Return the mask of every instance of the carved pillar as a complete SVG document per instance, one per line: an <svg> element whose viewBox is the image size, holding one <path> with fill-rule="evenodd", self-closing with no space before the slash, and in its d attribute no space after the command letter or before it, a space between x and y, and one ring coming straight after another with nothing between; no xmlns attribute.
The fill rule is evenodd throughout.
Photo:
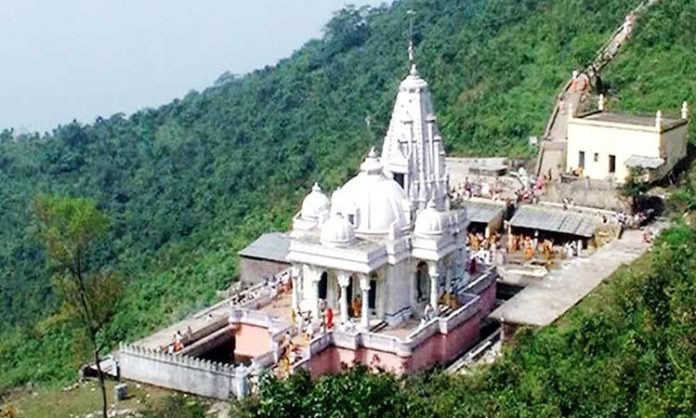
<svg viewBox="0 0 696 418"><path fill-rule="evenodd" d="M312 320L315 321L320 317L319 313L320 307L319 308L320 303L319 292L319 283L321 279L322 273L318 271L314 271L312 279L312 293L311 308Z"/></svg>
<svg viewBox="0 0 696 418"><path fill-rule="evenodd" d="M428 263L429 268L430 284L430 304L435 314L439 314L439 309L438 302L439 296L438 287L439 275L437 263L433 262Z"/></svg>
<svg viewBox="0 0 696 418"><path fill-rule="evenodd" d="M341 324L345 324L349 322L348 304L348 300L347 289L350 283L350 274L343 272L337 273L337 277L340 288L340 296L339 300L340 312L340 318Z"/></svg>
<svg viewBox="0 0 696 418"><path fill-rule="evenodd" d="M362 292L362 300L361 323L361 327L365 329L369 329L369 300L370 280L368 275L360 275L360 288Z"/></svg>
<svg viewBox="0 0 696 418"><path fill-rule="evenodd" d="M300 311L299 305L300 297L299 290L300 292L299 286L301 278L302 265L293 265L291 271L291 281L292 285L291 296L292 297L291 308L296 312Z"/></svg>
<svg viewBox="0 0 696 418"><path fill-rule="evenodd" d="M446 260L445 279L445 292L449 293L451 292L452 282L453 268L454 268L451 257Z"/></svg>

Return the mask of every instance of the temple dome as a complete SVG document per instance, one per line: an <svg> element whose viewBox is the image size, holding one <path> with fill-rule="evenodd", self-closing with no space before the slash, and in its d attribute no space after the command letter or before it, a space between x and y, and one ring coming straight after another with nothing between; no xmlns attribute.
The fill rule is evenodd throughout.
<svg viewBox="0 0 696 418"><path fill-rule="evenodd" d="M437 210L434 202L431 200L428 204L427 208L421 211L418 215L416 219L414 230L415 233L421 235L435 235L442 234L448 226L448 221L447 214Z"/></svg>
<svg viewBox="0 0 696 418"><path fill-rule="evenodd" d="M407 199L405 192L394 180L388 178L384 173L382 165L373 148L361 166L361 172L355 177L350 180L334 194L332 205L332 212L348 216L355 227L356 232L370 234L387 234L395 223L398 230L402 229L408 225L404 209L404 203Z"/></svg>
<svg viewBox="0 0 696 418"><path fill-rule="evenodd" d="M320 240L322 245L331 246L346 246L351 244L355 239L355 232L353 227L341 214L334 214L321 226Z"/></svg>
<svg viewBox="0 0 696 418"><path fill-rule="evenodd" d="M302 218L312 220L318 219L321 214L329 211L330 207L330 200L322 191L319 185L315 183L310 193L305 198L302 204L301 214Z"/></svg>

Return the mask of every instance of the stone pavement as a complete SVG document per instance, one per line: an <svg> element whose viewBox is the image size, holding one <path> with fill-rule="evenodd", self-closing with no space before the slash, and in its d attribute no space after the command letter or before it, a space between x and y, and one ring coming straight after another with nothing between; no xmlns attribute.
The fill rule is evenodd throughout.
<svg viewBox="0 0 696 418"><path fill-rule="evenodd" d="M631 230L624 233L622 239L613 242L601 248L591 255L587 257L576 258L563 262L559 268L550 272L540 283L530 285L495 310L490 316L500 322L541 327L549 325L580 301L622 265L634 261L648 250L649 245L643 242L642 230ZM650 225L651 231L660 230L662 225Z"/></svg>

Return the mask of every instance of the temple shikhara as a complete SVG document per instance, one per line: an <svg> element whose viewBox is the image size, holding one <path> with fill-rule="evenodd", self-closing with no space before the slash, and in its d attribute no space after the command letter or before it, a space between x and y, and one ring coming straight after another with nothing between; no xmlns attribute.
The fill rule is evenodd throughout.
<svg viewBox="0 0 696 418"><path fill-rule="evenodd" d="M455 208L448 195L449 179L443 143L427 82L420 76L412 59L411 71L400 84L390 122L380 151L367 149L358 174L336 190L326 192L316 183L306 196L288 234L276 234L264 238L244 251L246 273L268 270L280 273L268 277L244 278L256 285L167 329L129 345L122 345L118 355L119 368L126 378L220 399L247 394L261 373L289 374L305 368L313 377L357 364L397 374L408 374L454 360L477 341L481 324L493 307L496 293L496 271L484 263L471 262L465 239L469 223L466 210Z"/></svg>

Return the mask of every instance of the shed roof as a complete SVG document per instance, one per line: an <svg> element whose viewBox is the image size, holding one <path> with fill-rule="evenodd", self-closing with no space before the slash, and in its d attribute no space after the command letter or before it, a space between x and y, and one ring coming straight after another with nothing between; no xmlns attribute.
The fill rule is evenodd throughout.
<svg viewBox="0 0 696 418"><path fill-rule="evenodd" d="M521 206L510 221L511 226L573 235L588 238L593 236L597 226L599 224L599 220L591 216L585 215L570 211L549 209L532 206Z"/></svg>
<svg viewBox="0 0 696 418"><path fill-rule="evenodd" d="M467 212L467 216L470 222L481 223L487 224L505 212L505 207L503 204L488 202L465 200L461 202L461 206L465 208Z"/></svg>
<svg viewBox="0 0 696 418"><path fill-rule="evenodd" d="M282 262L287 262L286 258L289 250L290 239L289 234L278 232L270 232L262 235L257 239L241 251L238 253L242 257L252 258Z"/></svg>
<svg viewBox="0 0 696 418"><path fill-rule="evenodd" d="M652 157L635 155L631 155L625 162L624 164L629 167L639 167L649 169L657 169L665 163L664 159L657 157Z"/></svg>

